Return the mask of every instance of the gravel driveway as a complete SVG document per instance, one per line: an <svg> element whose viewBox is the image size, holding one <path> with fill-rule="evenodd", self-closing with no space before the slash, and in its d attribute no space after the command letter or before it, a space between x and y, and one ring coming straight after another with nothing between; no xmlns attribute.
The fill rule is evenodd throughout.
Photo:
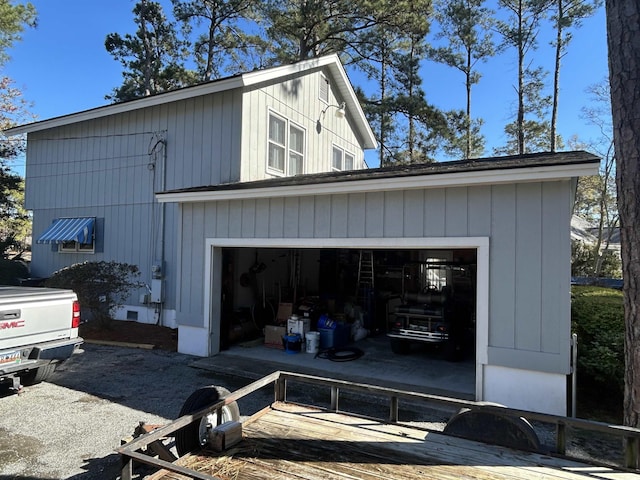
<svg viewBox="0 0 640 480"><path fill-rule="evenodd" d="M59 367L49 382L25 388L19 395L0 390L0 480L56 480L60 479L113 480L119 478L120 458L115 452L122 439L130 436L140 421L149 424L165 424L175 419L187 397L196 389L206 385L220 385L233 392L260 377L259 366L268 374L269 365L253 365L248 369L223 369L228 359L222 358L213 369L195 368L199 358L164 350L149 350L85 344L82 352ZM433 430L441 430L451 412L425 409L423 404L414 410L409 404L402 420L418 422ZM383 418L387 407L373 400L357 396L341 395L341 408ZM273 390L266 387L238 401L241 416L248 416L270 404L273 399ZM311 388L287 389L289 399L318 406L327 394ZM619 443L611 445L597 437L596 450L599 456L605 451L620 452ZM594 443L578 437L578 455L589 457ZM550 442L547 428L537 432L544 444Z"/></svg>
<svg viewBox="0 0 640 480"><path fill-rule="evenodd" d="M162 350L145 350L84 344L82 352L59 367L50 381L27 388L19 395L0 391L0 479L41 480L48 479L116 479L119 475L119 457L114 451L120 444L120 440L130 435L141 420L149 424L164 424L176 418L185 399L197 388L212 384L224 386L232 391L248 384L250 380L189 367L196 357ZM266 391L241 401L240 406L241 415L248 415L268 404L272 398L272 393Z"/></svg>

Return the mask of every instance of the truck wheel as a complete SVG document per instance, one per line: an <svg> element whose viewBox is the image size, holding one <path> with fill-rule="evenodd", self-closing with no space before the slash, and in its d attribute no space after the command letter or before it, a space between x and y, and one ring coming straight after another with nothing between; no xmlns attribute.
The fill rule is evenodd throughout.
<svg viewBox="0 0 640 480"><path fill-rule="evenodd" d="M56 367L56 363L51 362L34 369L32 369L25 373L20 375L20 378L23 385L28 386L37 384L48 379L54 372Z"/></svg>
<svg viewBox="0 0 640 480"><path fill-rule="evenodd" d="M213 412L205 416L178 430L175 434L175 443L178 454L181 456L202 447L202 437L206 440L207 424L217 425L217 413ZM179 417L196 412L216 403L230 394L228 390L219 386L210 385L199 389L195 391L187 398L180 411ZM230 421L239 421L240 417L239 409L237 403L234 402L222 408L222 423Z"/></svg>
<svg viewBox="0 0 640 480"><path fill-rule="evenodd" d="M410 346L411 346L409 342L393 338L390 341L390 343L392 352L396 354L407 355L410 351Z"/></svg>

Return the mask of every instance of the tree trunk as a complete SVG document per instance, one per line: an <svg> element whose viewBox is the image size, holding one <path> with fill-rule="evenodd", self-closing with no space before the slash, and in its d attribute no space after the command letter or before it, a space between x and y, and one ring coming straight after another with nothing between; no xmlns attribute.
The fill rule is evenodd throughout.
<svg viewBox="0 0 640 480"><path fill-rule="evenodd" d="M465 125L466 129L465 133L466 137L465 148L465 159L469 159L471 155L471 104L472 82L471 69L472 71L472 60L471 49L467 49L467 57L465 75L466 73L466 112Z"/></svg>
<svg viewBox="0 0 640 480"><path fill-rule="evenodd" d="M523 4L521 0L518 5L518 101L517 124L517 132L518 154L522 156L525 152L524 123L524 61L525 51L523 25Z"/></svg>
<svg viewBox="0 0 640 480"><path fill-rule="evenodd" d="M380 127L379 150L379 167L385 167L385 154L387 134L386 116L388 115L386 105L386 91L387 77L386 73L387 65L386 58L387 60L386 49L383 45L383 52L381 65L380 84L380 107L379 115Z"/></svg>
<svg viewBox="0 0 640 480"><path fill-rule="evenodd" d="M550 138L550 152L556 152L556 139L557 119L559 92L559 79L562 53L563 49L562 45L563 39L563 29L562 20L564 16L563 5L563 0L557 0L557 12L558 18L557 20L555 60L554 74L553 97Z"/></svg>
<svg viewBox="0 0 640 480"><path fill-rule="evenodd" d="M621 251L624 285L625 329L625 369L624 424L640 428L640 257L640 80L640 3L636 0L606 0L607 24L612 113L617 172L616 177L621 234Z"/></svg>
<svg viewBox="0 0 640 480"><path fill-rule="evenodd" d="M145 0L141 0L140 21L140 26L142 34L142 40L144 51L143 56L144 54L143 64L142 66L145 97L156 93L153 76L153 69L151 65L152 59L152 47L149 40L149 36L146 30L147 16L147 8Z"/></svg>

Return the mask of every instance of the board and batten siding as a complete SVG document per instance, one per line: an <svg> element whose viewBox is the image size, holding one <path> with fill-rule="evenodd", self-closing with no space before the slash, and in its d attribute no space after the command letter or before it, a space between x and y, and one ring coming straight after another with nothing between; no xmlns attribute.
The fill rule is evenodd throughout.
<svg viewBox="0 0 640 480"><path fill-rule="evenodd" d="M349 123L350 114L347 110L346 118L337 118L335 105L341 104L342 99L336 98L333 86L329 89L329 104L325 103L319 99L320 82L324 80L321 71L316 69L279 83L267 85L259 85L246 90L243 95L242 114L243 118L252 120L253 128L244 128L242 139L242 164L241 181L252 181L277 176L267 172L268 125L269 113L273 112L305 130L304 173L315 173L332 171L332 148L334 144L355 156L354 170L364 168L364 152L359 141ZM321 117L321 112L328 105L334 105L326 110L325 115ZM318 119L320 127L318 132Z"/></svg>
<svg viewBox="0 0 640 480"><path fill-rule="evenodd" d="M44 277L65 266L82 261L114 260L139 265L142 281L150 283L152 264L161 258L161 249L165 251L165 308L174 308L177 278L176 259L177 243L176 204L160 205L155 198L156 191L239 181L240 171L241 91L227 91L119 114L56 128L30 133L28 139L25 200L27 208L34 212L33 236L35 240L56 218L67 217L93 216L103 220L102 247L94 254L53 254L51 245L33 244L32 275ZM150 149L159 138L166 140L166 153L161 147L155 156L150 154ZM160 230L162 209L165 211L163 241Z"/></svg>
<svg viewBox="0 0 640 480"><path fill-rule="evenodd" d="M565 374L569 373L570 264L570 220L571 190L569 180L501 185L423 189L398 191L181 204L181 282L178 304L178 323L203 328L203 291L205 238L321 238L488 237L490 246L489 261L489 325L487 358L492 365Z"/></svg>

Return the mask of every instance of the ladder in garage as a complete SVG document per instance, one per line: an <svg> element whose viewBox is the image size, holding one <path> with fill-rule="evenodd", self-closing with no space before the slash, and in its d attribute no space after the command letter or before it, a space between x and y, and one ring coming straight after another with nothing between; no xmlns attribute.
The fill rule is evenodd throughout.
<svg viewBox="0 0 640 480"><path fill-rule="evenodd" d="M372 250L360 250L359 257L358 271L356 296L359 303L364 306L368 298L374 287L374 275L373 252Z"/></svg>

